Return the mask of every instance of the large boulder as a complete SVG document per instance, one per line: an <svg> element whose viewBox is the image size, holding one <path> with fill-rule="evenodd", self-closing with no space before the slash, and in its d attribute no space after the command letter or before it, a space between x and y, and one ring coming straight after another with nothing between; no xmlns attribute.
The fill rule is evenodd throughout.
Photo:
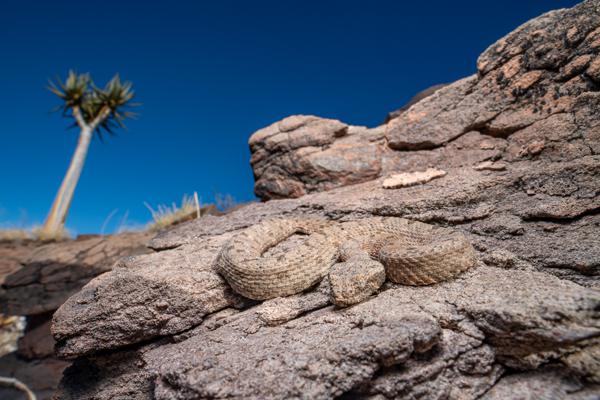
<svg viewBox="0 0 600 400"><path fill-rule="evenodd" d="M254 133L249 140L252 155L251 162L256 180L255 191L258 196L264 199L298 197L310 192L328 190L335 187L373 179L380 175L383 129L374 130L358 127L351 127L339 121L311 116L296 115L287 118Z"/></svg>
<svg viewBox="0 0 600 400"><path fill-rule="evenodd" d="M56 312L52 327L60 357L77 359L65 372L57 399L331 398L508 399L514 393L523 398L591 399L600 397L600 127L600 0L588 0L573 8L551 12L530 21L489 48L478 60L478 74L444 87L415 104L382 127L371 129L352 127L338 121L305 116L290 117L254 134L250 140L258 193L264 198L287 198L249 205L222 217L208 217L188 222L155 237L149 244L157 252L121 260L113 270L91 281ZM231 236L260 221L283 216L316 216L344 222L377 215L403 217L459 230L474 244L479 265L451 281L427 287L407 287L386 282L380 291L364 302L346 309L331 305L327 280L302 294L260 302L251 301L235 294L212 267L220 249ZM384 188L387 175L425 170L429 166L445 171L434 179L396 188ZM298 234L268 250L269 256L281 255L304 238Z"/></svg>

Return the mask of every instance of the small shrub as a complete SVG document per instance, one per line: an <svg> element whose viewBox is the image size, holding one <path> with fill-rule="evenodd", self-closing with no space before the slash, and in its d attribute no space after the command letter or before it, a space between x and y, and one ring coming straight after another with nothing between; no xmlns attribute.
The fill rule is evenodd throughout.
<svg viewBox="0 0 600 400"><path fill-rule="evenodd" d="M70 239L71 236L68 230L62 226L60 228L53 231L49 232L41 227L35 227L31 229L31 234L33 239L44 242L50 242L61 241Z"/></svg>
<svg viewBox="0 0 600 400"><path fill-rule="evenodd" d="M4 229L0 231L0 241L21 241L33 239L32 238L31 232L23 229Z"/></svg>
<svg viewBox="0 0 600 400"><path fill-rule="evenodd" d="M232 195L228 194L224 194L218 193L215 196L215 203L217 208L221 211L226 213L236 207L238 204Z"/></svg>

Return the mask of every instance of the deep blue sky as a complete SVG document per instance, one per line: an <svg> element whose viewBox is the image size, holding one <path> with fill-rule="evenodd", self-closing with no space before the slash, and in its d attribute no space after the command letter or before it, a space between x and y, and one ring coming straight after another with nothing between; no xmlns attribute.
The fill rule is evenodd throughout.
<svg viewBox="0 0 600 400"><path fill-rule="evenodd" d="M151 217L142 202L154 205L179 201L183 194L197 191L205 202L211 202L215 193L231 193L239 202L254 199L247 138L256 130L290 114L312 114L370 127L381 123L387 112L399 107L418 91L436 83L449 82L474 73L476 58L487 46L529 19L551 9L572 6L576 1L551 0L455 1L167 1L47 1L3 0L0 6L0 227L32 225L43 221L68 164L77 139L77 131L65 129L69 122L49 110L59 103L44 87L48 79L72 69L90 73L101 85L116 72L134 83L139 101L143 103L138 120L129 122L129 130L103 142L94 139L66 225L77 233L99 232L105 218L114 210L119 210L107 230L112 230L128 210L128 225L146 223Z"/></svg>

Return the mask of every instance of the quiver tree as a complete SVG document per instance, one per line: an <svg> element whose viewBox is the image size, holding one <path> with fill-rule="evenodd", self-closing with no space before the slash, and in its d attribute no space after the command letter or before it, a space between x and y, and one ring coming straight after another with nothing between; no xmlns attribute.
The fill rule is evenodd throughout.
<svg viewBox="0 0 600 400"><path fill-rule="evenodd" d="M56 110L62 110L63 116L74 120L72 126L80 129L79 140L68 169L56 196L50 211L41 232L41 236L47 238L55 238L61 234L76 186L78 182L93 134L98 134L101 140L103 131L112 135L117 128L124 128L123 121L134 115L127 109L135 104L130 103L134 96L131 82L122 82L116 74L103 89L96 86L91 79L89 74L80 74L70 71L65 82L58 79L54 82L50 81L48 89L62 100L62 104Z"/></svg>

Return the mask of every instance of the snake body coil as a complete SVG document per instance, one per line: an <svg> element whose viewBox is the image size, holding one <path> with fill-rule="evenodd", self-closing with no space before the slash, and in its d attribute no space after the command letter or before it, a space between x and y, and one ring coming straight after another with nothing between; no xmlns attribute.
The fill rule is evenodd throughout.
<svg viewBox="0 0 600 400"><path fill-rule="evenodd" d="M341 223L310 219L277 219L264 222L251 227L238 234L224 245L216 261L216 267L236 292L251 299L260 300L295 294L311 287L325 277L333 265L345 257L343 253L344 244L354 242L373 259L377 260L383 264L387 278L394 282L409 285L428 285L449 279L475 265L475 253L472 246L464 236L455 231L401 218L387 217L375 217L354 221ZM262 256L266 251L296 233L310 234L304 242L279 256Z"/></svg>

